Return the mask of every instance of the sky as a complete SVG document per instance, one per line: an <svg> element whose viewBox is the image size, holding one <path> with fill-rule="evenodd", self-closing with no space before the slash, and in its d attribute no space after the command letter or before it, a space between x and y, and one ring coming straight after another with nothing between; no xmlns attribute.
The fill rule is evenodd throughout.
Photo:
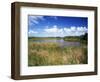
<svg viewBox="0 0 100 82"><path fill-rule="evenodd" d="M88 18L84 17L75 17L59 16L43 16L33 15L29 15L28 18L28 36L31 37L58 37L73 36L78 36L83 35L88 32Z"/></svg>

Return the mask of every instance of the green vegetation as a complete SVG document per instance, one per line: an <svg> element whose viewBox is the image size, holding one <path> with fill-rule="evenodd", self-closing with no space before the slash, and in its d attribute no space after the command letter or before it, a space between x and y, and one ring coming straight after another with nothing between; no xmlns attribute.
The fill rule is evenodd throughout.
<svg viewBox="0 0 100 82"><path fill-rule="evenodd" d="M66 41L79 41L83 43L87 43L87 39L88 35L87 32L85 35L79 36L71 36L59 37L28 37L29 40L51 40L56 39L57 40L62 39Z"/></svg>
<svg viewBox="0 0 100 82"><path fill-rule="evenodd" d="M87 49L86 45L82 45L78 47L66 47L62 48L58 45L60 44L54 43L42 43L29 41L28 46L28 65L31 66L40 66L55 65L61 65L76 64L86 64L87 62Z"/></svg>
<svg viewBox="0 0 100 82"><path fill-rule="evenodd" d="M83 43L84 43L88 44L87 43L88 34L86 32L86 34L79 36L67 36L63 38L65 41L79 41Z"/></svg>
<svg viewBox="0 0 100 82"><path fill-rule="evenodd" d="M29 37L28 40L28 66L40 66L55 65L62 65L77 64L87 64L87 50L88 52L87 47L87 38L88 34L84 34L86 35L75 37L77 36L71 36L62 38L60 37L41 37L43 38L39 37ZM48 40L51 39L49 40L58 39L62 39L66 41L77 41L81 43L81 45L79 46L66 46L62 48L58 43L50 42L42 42L44 43L38 42L32 42L35 40Z"/></svg>
<svg viewBox="0 0 100 82"><path fill-rule="evenodd" d="M51 40L56 39L57 40L62 39L62 37L28 37L29 40Z"/></svg>
<svg viewBox="0 0 100 82"><path fill-rule="evenodd" d="M80 37L78 36L67 36L63 38L65 41L80 41Z"/></svg>

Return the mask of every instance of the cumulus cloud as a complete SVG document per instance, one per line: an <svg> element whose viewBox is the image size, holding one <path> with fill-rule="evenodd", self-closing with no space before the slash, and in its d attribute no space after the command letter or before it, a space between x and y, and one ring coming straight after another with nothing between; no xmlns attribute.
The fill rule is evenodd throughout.
<svg viewBox="0 0 100 82"><path fill-rule="evenodd" d="M62 28L58 28L57 25L52 26L54 27L44 29L44 32L51 34L57 35L58 37L59 34L63 34L63 29Z"/></svg>
<svg viewBox="0 0 100 82"><path fill-rule="evenodd" d="M49 27L44 29L44 32L50 35L50 33L52 37L53 35L56 36L64 37L65 36L77 36L84 35L84 34L88 32L86 31L88 31L86 27L74 27L76 26L68 27L60 28L56 25L52 26L54 27Z"/></svg>
<svg viewBox="0 0 100 82"><path fill-rule="evenodd" d="M66 36L76 36L85 35L83 34L87 33L88 29L85 27L77 27L73 26L69 28L64 28L64 32L68 35Z"/></svg>
<svg viewBox="0 0 100 82"><path fill-rule="evenodd" d="M87 32L87 28L85 27L77 27L77 30L81 32Z"/></svg>
<svg viewBox="0 0 100 82"><path fill-rule="evenodd" d="M31 34L35 34L39 32L31 30L27 33Z"/></svg>

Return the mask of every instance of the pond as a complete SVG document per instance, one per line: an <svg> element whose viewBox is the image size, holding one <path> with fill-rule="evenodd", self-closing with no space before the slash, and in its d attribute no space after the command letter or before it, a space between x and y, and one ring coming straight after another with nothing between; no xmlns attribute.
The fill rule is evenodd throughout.
<svg viewBox="0 0 100 82"><path fill-rule="evenodd" d="M49 43L53 42L54 43L58 43L61 47L72 46L80 46L80 42L78 41L65 41L62 39L53 39L49 40L33 40L33 42L48 43L49 41Z"/></svg>

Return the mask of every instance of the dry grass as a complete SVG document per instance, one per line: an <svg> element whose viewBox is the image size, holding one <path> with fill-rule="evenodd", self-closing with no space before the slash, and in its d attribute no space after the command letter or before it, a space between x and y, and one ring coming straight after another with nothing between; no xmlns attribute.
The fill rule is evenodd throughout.
<svg viewBox="0 0 100 82"><path fill-rule="evenodd" d="M28 45L28 50L29 48L28 53L28 65L31 66L38 66L53 65L61 65L76 64L86 64L87 62L87 48L84 44L84 46L76 47L66 47L62 48L58 45L60 44L54 43L43 43L33 42L29 42Z"/></svg>

